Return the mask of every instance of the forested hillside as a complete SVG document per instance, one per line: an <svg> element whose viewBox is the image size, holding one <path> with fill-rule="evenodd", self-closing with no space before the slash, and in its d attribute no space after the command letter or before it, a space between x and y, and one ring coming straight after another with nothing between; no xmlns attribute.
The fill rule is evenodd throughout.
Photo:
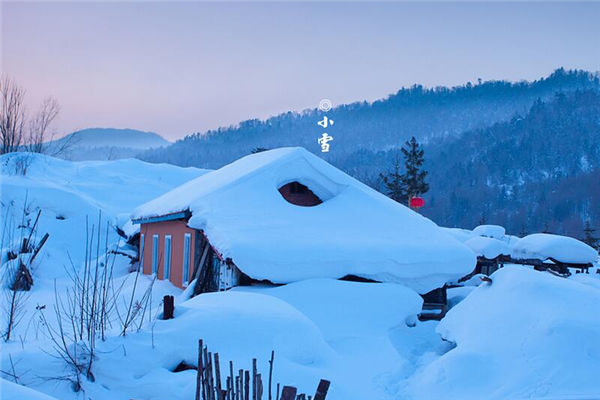
<svg viewBox="0 0 600 400"><path fill-rule="evenodd" d="M472 227L482 221L504 225L514 234L544 230L580 236L586 220L590 220L595 227L600 224L600 107L600 91L583 91L569 94L559 94L553 99L546 102L537 101L526 115L482 129L467 132L457 139L448 139L426 146L426 166L430 173L429 180L432 190L427 194L428 205L422 212L437 222L449 226ZM362 158L371 158L375 162L391 164L395 151L376 154L362 154Z"/></svg>
<svg viewBox="0 0 600 400"><path fill-rule="evenodd" d="M559 69L547 78L532 82L513 83L502 81L492 81L450 88L442 87L428 89L418 86L402 89L387 98L372 103L360 102L339 106L326 114L336 122L329 132L335 139L330 154L320 155L334 163L359 149L384 150L397 146L413 135L421 140L458 135L464 131L487 126L496 122L510 119L516 113L526 113L537 98L546 99L558 91L567 91L600 86L598 78L584 71L566 71ZM272 148L283 146L302 146L313 152L319 152L317 140L320 130L316 123L324 113L313 109L300 113L290 112L273 117L265 121L247 120L235 126L190 135L166 148L149 150L139 157L144 160L155 162L167 162L178 165L217 168L247 154L256 147Z"/></svg>
<svg viewBox="0 0 600 400"><path fill-rule="evenodd" d="M513 233L548 230L580 236L584 221L590 219L594 226L600 225L600 214L591 204L600 201L598 184L599 100L600 82L597 74L559 69L548 77L536 81L512 83L503 81L480 82L457 87L426 89L420 86L402 89L387 98L371 103L362 102L339 106L326 114L336 122L328 132L335 137L331 153L321 153L316 140L320 130L316 123L325 114L314 109L299 113L289 112L264 121L254 120L245 121L236 126L191 135L168 147L146 151L139 156L143 160L209 168L217 168L251 152L256 147L302 146L374 187L379 187L378 175L390 168L399 147L413 135L425 145L431 190L427 195L428 204L422 212L441 225L471 227L482 221L504 224ZM587 183L571 187L574 180Z"/></svg>

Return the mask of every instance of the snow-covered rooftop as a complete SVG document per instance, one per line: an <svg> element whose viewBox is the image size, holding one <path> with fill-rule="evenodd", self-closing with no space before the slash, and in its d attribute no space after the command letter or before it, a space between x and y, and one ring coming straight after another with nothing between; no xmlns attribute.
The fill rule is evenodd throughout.
<svg viewBox="0 0 600 400"><path fill-rule="evenodd" d="M368 187L302 148L281 148L247 156L222 168L195 179L136 209L132 215L134 219L154 217L187 210L193 214L187 223L191 228L202 229L213 245L225 257L230 257L243 272L256 279L266 279L279 284L312 278L339 278L350 274L380 281L401 282L423 292L442 285L447 281L464 275L474 268L475 258L471 251L429 220ZM294 205L285 200L277 189L283 185L297 180L313 191L324 202L316 206L306 207Z"/></svg>
<svg viewBox="0 0 600 400"><path fill-rule="evenodd" d="M497 225L479 225L472 230L473 234L480 236L493 238L498 239L503 239L505 235L505 228L501 226Z"/></svg>
<svg viewBox="0 0 600 400"><path fill-rule="evenodd" d="M598 252L586 244L576 239L569 237L551 234L538 233L526 236L515 243L512 249L512 257L518 259L538 259L545 260L551 258L561 262L568 263L582 264L593 263L598 260Z"/></svg>

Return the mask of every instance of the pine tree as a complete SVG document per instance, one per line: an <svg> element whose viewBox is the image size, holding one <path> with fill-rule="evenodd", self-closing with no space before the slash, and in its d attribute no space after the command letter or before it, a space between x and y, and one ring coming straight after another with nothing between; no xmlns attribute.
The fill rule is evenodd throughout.
<svg viewBox="0 0 600 400"><path fill-rule="evenodd" d="M590 223L588 219L585 224L584 233L584 237L583 242L595 249L599 249L599 238L593 235L596 231L596 229L592 228Z"/></svg>
<svg viewBox="0 0 600 400"><path fill-rule="evenodd" d="M423 169L424 159L424 151L413 136L401 149L404 156L405 173L401 177L403 188L406 193L406 197L405 201L410 205L410 201L413 197L417 197L425 193L429 190L429 186L425 181L428 172Z"/></svg>
<svg viewBox="0 0 600 400"><path fill-rule="evenodd" d="M385 194L392 199L400 203L406 203L407 199L407 194L404 188L403 183L402 175L400 172L400 159L398 153L396 156L394 165L391 171L386 174L380 174L381 179L382 179L385 186L386 190Z"/></svg>
<svg viewBox="0 0 600 400"><path fill-rule="evenodd" d="M519 233L519 237L522 237L520 238L527 236L527 232L525 224L523 224Z"/></svg>

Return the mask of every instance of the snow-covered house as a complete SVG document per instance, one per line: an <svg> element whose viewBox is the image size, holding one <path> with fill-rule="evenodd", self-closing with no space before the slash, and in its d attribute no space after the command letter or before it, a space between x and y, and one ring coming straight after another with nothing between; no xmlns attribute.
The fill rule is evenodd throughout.
<svg viewBox="0 0 600 400"><path fill-rule="evenodd" d="M574 238L559 235L540 233L526 236L515 243L512 247L511 255L514 262L534 265L542 269L550 268L550 269L563 274L569 274L569 268L576 269L582 271L588 271L598 260L599 256L597 251L588 245Z"/></svg>
<svg viewBox="0 0 600 400"><path fill-rule="evenodd" d="M196 279L195 292L216 291L253 281L266 281L279 284L314 278L352 278L401 283L424 293L472 271L476 261L473 253L430 220L395 202L349 176L302 148L281 148L247 156L193 180L137 208L132 215L133 222L140 224L140 256L144 274L157 274L159 279L168 279L179 287L186 287Z"/></svg>

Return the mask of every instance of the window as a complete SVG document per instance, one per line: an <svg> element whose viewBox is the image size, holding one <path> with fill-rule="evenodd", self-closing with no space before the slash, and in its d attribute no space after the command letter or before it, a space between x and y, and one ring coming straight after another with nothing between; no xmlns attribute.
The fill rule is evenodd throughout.
<svg viewBox="0 0 600 400"><path fill-rule="evenodd" d="M322 203L322 200L311 191L307 186L296 181L292 181L278 188L279 192L285 200L292 204L300 206L315 206Z"/></svg>
<svg viewBox="0 0 600 400"><path fill-rule="evenodd" d="M140 260L139 264L142 271L143 272L144 253L144 242L145 236L146 235L142 234L140 236L140 253L139 258L140 256Z"/></svg>
<svg viewBox="0 0 600 400"><path fill-rule="evenodd" d="M152 258L152 274L156 274L158 270L158 260L159 240L159 235L154 233L153 238L153 246L152 251L153 249Z"/></svg>
<svg viewBox="0 0 600 400"><path fill-rule="evenodd" d="M184 237L184 242L183 265L183 272L182 285L185 286L189 283L190 264L191 244L191 233L186 233Z"/></svg>
<svg viewBox="0 0 600 400"><path fill-rule="evenodd" d="M170 277L171 261L171 235L166 235L165 238L165 246L164 255L165 253L164 266L163 279L167 279L167 281Z"/></svg>
<svg viewBox="0 0 600 400"><path fill-rule="evenodd" d="M291 183L291 187L290 188L291 193L298 194L306 193L308 190L308 188L304 185L298 182L295 181Z"/></svg>

